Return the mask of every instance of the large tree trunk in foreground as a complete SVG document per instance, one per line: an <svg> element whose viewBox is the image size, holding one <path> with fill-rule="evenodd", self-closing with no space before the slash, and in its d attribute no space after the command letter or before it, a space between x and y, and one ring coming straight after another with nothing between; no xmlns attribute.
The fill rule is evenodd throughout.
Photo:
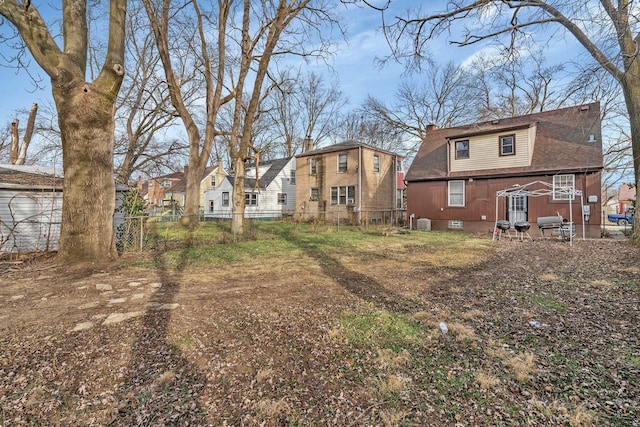
<svg viewBox="0 0 640 427"><path fill-rule="evenodd" d="M640 187L640 63L636 60L633 65L627 72L621 82L629 116L630 124L630 130L632 142L632 150L634 173L634 181L636 188L636 209L637 211L638 190ZM633 237L634 243L640 243L640 227L638 227L638 215L634 212Z"/></svg>
<svg viewBox="0 0 640 427"><path fill-rule="evenodd" d="M62 140L64 177L63 208L59 247L59 254L62 258L72 260L107 260L116 257L113 224L113 216L115 208L115 188L113 164L114 134L113 103L110 96L104 94L93 85L85 82L78 82L63 92L54 85L53 92L57 108Z"/></svg>

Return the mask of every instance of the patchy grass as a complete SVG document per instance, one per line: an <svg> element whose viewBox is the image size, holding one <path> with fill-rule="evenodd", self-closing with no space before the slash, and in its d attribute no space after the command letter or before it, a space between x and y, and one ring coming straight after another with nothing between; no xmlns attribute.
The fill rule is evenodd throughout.
<svg viewBox="0 0 640 427"><path fill-rule="evenodd" d="M166 237L156 241L158 251L134 257L129 252L116 267L34 265L7 273L0 288L0 425L300 425L402 426L419 425L480 425L611 426L634 425L640 417L638 370L640 360L638 311L640 271L627 266L640 264L640 249L604 240L577 242L573 248L558 242L499 242L457 233L388 233L380 228L353 228L252 222L236 240L219 224L204 224L188 237L183 230L158 228ZM140 312L145 315L110 325L100 324L112 312ZM74 331L75 326L91 320L93 328ZM97 291L97 283L111 285L112 291ZM522 268L516 269L504 259L518 259ZM449 332L443 335L438 323L446 322ZM176 309L160 310L166 304Z"/></svg>

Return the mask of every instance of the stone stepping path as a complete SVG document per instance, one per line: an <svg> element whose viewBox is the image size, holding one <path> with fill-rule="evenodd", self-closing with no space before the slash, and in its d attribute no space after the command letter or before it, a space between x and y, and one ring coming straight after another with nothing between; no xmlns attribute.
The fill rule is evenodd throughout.
<svg viewBox="0 0 640 427"><path fill-rule="evenodd" d="M146 284L141 281L133 281L127 283L125 287L115 289L111 284L98 283L94 287L88 286L82 286L78 288L90 291L95 291L100 298L78 306L78 310L86 310L98 308L104 308L109 311L113 308L117 307L128 302L144 300L146 296L156 291L162 287L162 283L156 282ZM70 331L75 332L91 329L97 326L106 326L119 323L142 316L146 313L146 310L175 310L180 306L178 303L168 303L148 302L145 307L147 309L127 312L117 311L93 315L89 320L76 324ZM121 295L130 292L133 290L137 291L131 295L123 296Z"/></svg>

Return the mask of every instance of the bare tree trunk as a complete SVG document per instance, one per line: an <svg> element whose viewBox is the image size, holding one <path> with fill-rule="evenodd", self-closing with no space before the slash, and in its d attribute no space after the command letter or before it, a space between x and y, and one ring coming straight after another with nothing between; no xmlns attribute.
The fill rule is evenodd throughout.
<svg viewBox="0 0 640 427"><path fill-rule="evenodd" d="M24 165L26 158L26 154L31 141L35 125L35 120L37 113L38 108L38 104L34 103L30 111L24 138L19 150L18 156L15 165Z"/></svg>
<svg viewBox="0 0 640 427"><path fill-rule="evenodd" d="M234 176L233 195L232 199L233 203L232 214L233 215L232 222L232 232L236 235L244 233L244 222L245 200L244 191L245 193L245 163L242 156L236 156L233 158L234 166Z"/></svg>
<svg viewBox="0 0 640 427"><path fill-rule="evenodd" d="M19 121L17 118L12 121L11 126L11 141L9 157L9 163L14 165L17 160L18 156L19 144Z"/></svg>
<svg viewBox="0 0 640 427"><path fill-rule="evenodd" d="M640 64L636 59L635 66L630 68L621 82L629 116L630 124L630 131L632 142L632 150L634 173L636 192L636 208L637 210L638 190L640 187L640 87L639 80ZM637 221L638 214L635 212L634 219L633 234L632 238L635 243L640 243L640 228Z"/></svg>
<svg viewBox="0 0 640 427"><path fill-rule="evenodd" d="M79 82L63 89L56 86L54 81L53 93L58 111L63 150L64 185L63 192L63 207L59 247L59 255L65 259L82 259L107 260L116 256L113 228L113 217L115 206L115 185L113 173L114 122L113 117L113 101L90 83Z"/></svg>

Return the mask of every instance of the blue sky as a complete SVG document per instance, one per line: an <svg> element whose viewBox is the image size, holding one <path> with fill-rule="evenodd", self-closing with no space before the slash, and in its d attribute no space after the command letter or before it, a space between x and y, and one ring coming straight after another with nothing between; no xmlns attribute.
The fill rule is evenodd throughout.
<svg viewBox="0 0 640 427"><path fill-rule="evenodd" d="M337 2L338 8L343 10L348 31L348 40L339 42L339 48L336 56L330 59L329 63L334 71L328 78L337 77L343 91L349 99L351 107L356 107L370 94L384 99L392 96L403 69L400 64L390 63L380 70L375 64L376 57L383 57L389 54L389 49L379 28L381 21L379 13L368 8L347 7ZM10 122L19 109L29 109L35 101L40 105L53 104L48 77L33 60L28 72L42 79L41 85L44 89L36 89L27 72L5 67L6 63L0 65L0 126L4 126ZM404 0L391 3L396 10L403 10L412 5L425 4L420 0ZM9 58L12 53L4 43L0 47L0 54ZM322 72L327 68L323 65L309 66L315 72ZM450 47L444 51L456 54ZM443 3L439 0L429 2L434 4ZM434 50L440 50L441 46L434 46Z"/></svg>
<svg viewBox="0 0 640 427"><path fill-rule="evenodd" d="M337 77L342 90L349 99L351 108L357 107L369 94L379 99L391 101L403 71L403 66L392 61L380 69L375 63L376 57L386 57L389 53L389 47L379 28L381 24L380 14L375 10L343 5L336 0L337 7L343 11L348 31L348 41L338 41L338 52L329 62L334 71L327 79ZM0 126L6 126L15 116L15 112L20 109L29 109L35 101L41 105L52 104L48 77L33 61L29 72L43 79L42 84L46 89L34 90L34 85L26 72L0 66ZM443 38L429 43L430 54L441 64L451 61L463 63L480 50L482 46L462 48L452 46ZM433 10L441 10L446 1L442 0L431 0L427 3L421 0L399 0L391 2L391 9L387 13L388 18L413 6L419 6ZM309 66L314 72L322 72L326 69L325 65ZM3 43L0 47L0 54L8 57L12 53L6 51L7 47ZM566 45L559 43L555 47L560 55L566 50ZM374 0L382 4L386 0Z"/></svg>

